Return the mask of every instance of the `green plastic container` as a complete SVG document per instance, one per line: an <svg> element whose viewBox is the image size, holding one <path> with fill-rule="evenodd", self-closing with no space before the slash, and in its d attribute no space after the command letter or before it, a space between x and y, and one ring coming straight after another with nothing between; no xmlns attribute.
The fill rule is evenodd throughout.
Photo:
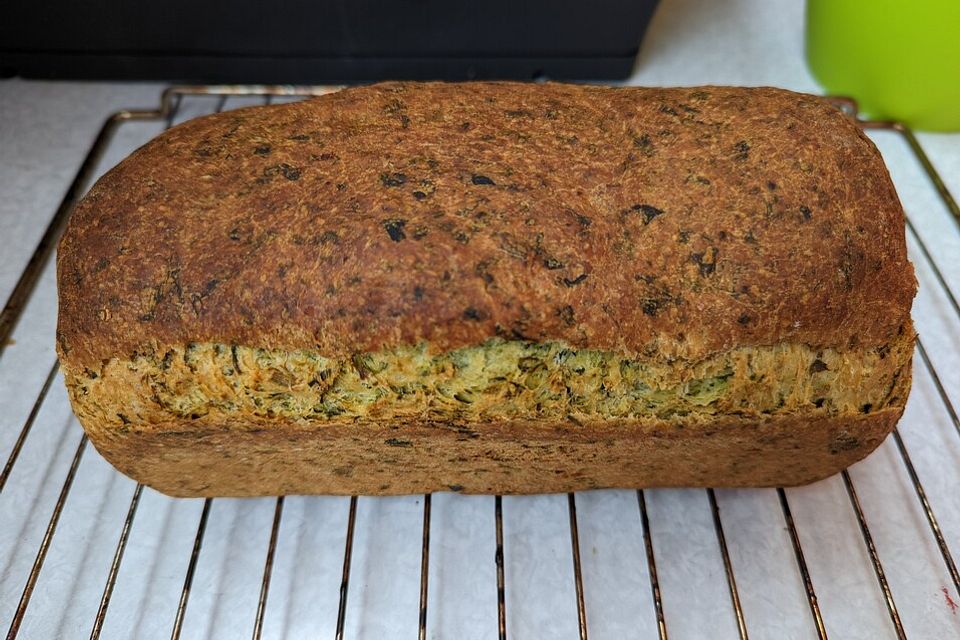
<svg viewBox="0 0 960 640"><path fill-rule="evenodd" d="M808 0L806 42L808 63L814 76L829 94L856 97L863 113L874 119L896 119L914 128L933 131L960 131L960 0Z"/></svg>

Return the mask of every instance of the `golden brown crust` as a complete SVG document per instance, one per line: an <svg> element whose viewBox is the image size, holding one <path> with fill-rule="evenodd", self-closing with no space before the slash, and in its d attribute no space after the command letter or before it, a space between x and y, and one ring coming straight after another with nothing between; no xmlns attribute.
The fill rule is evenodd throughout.
<svg viewBox="0 0 960 640"><path fill-rule="evenodd" d="M614 487L635 488L658 486L787 486L807 483L829 476L865 457L892 430L902 411L902 407L838 417L783 416L757 419L729 416L704 424L651 420L613 420L587 424L563 423L550 427L518 420L484 424L343 424L321 429L304 429L292 423L280 423L271 428L252 431L239 424L212 430L172 422L147 432L91 429L88 434L99 451L122 472L168 495L188 497L308 494L381 495L458 491L469 493L543 493Z"/></svg>
<svg viewBox="0 0 960 640"><path fill-rule="evenodd" d="M77 208L58 252L59 311L58 348L64 365L73 371L132 353L146 344L173 345L203 340L278 348L309 348L333 356L428 340L446 351L495 336L563 340L575 346L694 359L737 346L793 342L835 347L884 345L907 318L916 283L906 256L901 206L877 151L853 123L820 99L775 89L650 89L497 83L399 84L355 88L301 103L240 110L197 119L160 135L102 178Z"/></svg>

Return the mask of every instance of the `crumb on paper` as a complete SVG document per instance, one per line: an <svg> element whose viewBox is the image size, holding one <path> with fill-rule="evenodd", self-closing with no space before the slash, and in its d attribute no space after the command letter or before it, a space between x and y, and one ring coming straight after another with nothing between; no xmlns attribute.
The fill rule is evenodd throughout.
<svg viewBox="0 0 960 640"><path fill-rule="evenodd" d="M951 611L952 614L956 616L958 611L958 604L951 598L948 588L942 585L941 590L947 605Z"/></svg>

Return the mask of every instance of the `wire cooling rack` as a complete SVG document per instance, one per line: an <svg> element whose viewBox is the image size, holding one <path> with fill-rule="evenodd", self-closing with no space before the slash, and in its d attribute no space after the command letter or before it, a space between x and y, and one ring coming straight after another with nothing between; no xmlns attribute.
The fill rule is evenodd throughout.
<svg viewBox="0 0 960 640"><path fill-rule="evenodd" d="M913 312L921 336L916 347L914 390L901 426L874 455L836 477L796 489L596 491L561 496L495 497L443 494L398 498L283 497L246 500L180 500L167 498L118 474L89 447L70 411L52 348L56 303L51 256L72 208L97 175L164 128L203 113L328 93L337 87L192 86L169 88L155 110L123 110L108 116L0 314L0 460L7 456L0 478L0 620L8 626L7 638L83 637L144 638L184 637L485 638L769 637L792 638L960 637L960 577L952 552L960 546L960 426L954 402L960 389L960 308L953 292L959 284L960 209L913 133L899 123L857 120L874 138L889 164L907 212L908 245L922 286ZM836 105L857 119L856 102L837 97Z"/></svg>

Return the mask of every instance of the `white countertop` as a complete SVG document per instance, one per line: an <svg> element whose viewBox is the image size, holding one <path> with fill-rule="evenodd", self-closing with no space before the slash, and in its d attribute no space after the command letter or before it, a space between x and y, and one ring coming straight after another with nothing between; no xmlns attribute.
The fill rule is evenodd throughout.
<svg viewBox="0 0 960 640"><path fill-rule="evenodd" d="M156 107L162 84L43 82L16 79L0 82L0 299L8 296L107 114L119 109ZM792 0L662 0L628 84L656 86L709 84L768 85L819 93L803 57L803 3ZM91 447L85 455L20 637L87 637L133 484L112 471ZM891 441L851 471L909 637L960 637L960 614L951 610L946 596L955 595ZM837 477L788 493L831 637L862 638L895 637L842 482ZM737 637L708 503L703 490L647 492L670 638ZM775 491L717 491L751 638L806 638L814 632ZM634 493L592 492L577 495L590 638L653 637L656 633ZM504 499L510 638L572 637L576 630L564 496ZM415 637L421 498L360 501L347 637ZM337 601L345 512L342 498L289 498L286 505L264 637L328 636ZM496 598L491 546L492 499L439 495L434 498L429 637L496 637ZM80 432L57 380L0 501L0 629L9 622ZM200 507L199 501L172 501L148 490L144 494L103 637L167 637ZM214 506L183 637L224 638L249 635L274 500L217 500ZM901 429L954 555L960 559L960 444L927 371L916 362L914 388ZM0 461L5 460L54 359L55 288L49 266L0 364ZM960 234L902 141L892 133L873 135L885 158L907 211L954 292L960 292ZM913 316L954 406L960 406L960 324L911 237L909 243L921 285ZM919 139L954 194L960 194L960 134L920 134ZM99 169L100 173L161 129L160 123L123 126ZM185 100L182 118L209 110L210 102Z"/></svg>

